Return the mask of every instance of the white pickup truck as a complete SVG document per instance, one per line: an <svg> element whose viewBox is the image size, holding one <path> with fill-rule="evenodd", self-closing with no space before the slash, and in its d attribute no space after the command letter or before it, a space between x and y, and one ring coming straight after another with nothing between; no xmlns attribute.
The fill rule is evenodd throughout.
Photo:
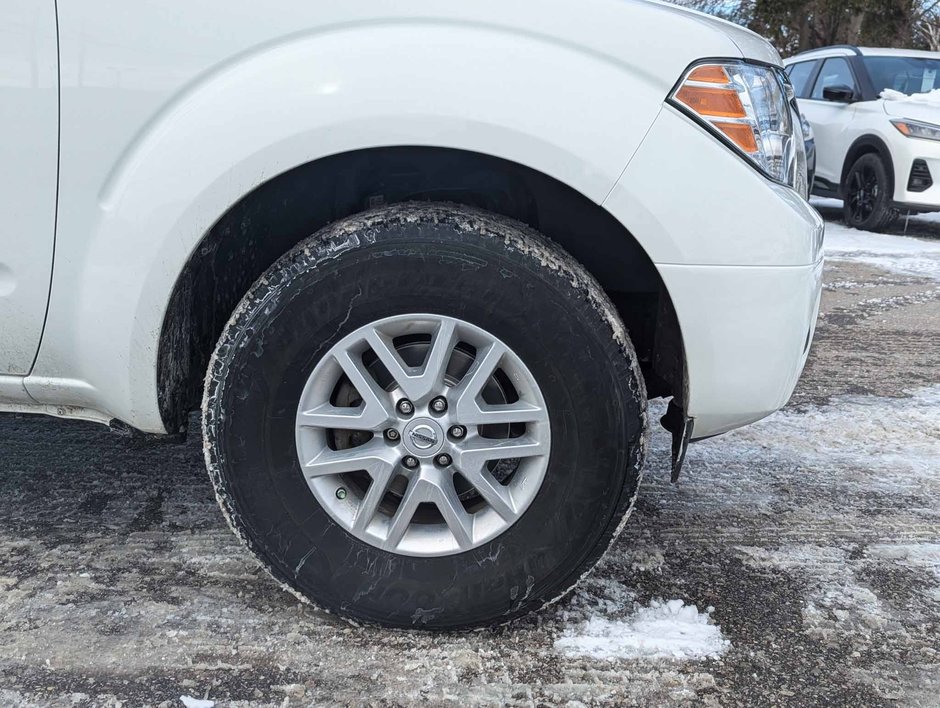
<svg viewBox="0 0 940 708"><path fill-rule="evenodd" d="M0 16L0 411L34 412L120 425L151 434L180 434L200 407L208 468L226 519L274 577L311 602L358 622L433 628L471 627L508 620L562 596L598 560L626 519L637 493L649 427L647 398L672 397L663 423L673 434L674 475L690 442L748 424L784 406L795 386L812 340L820 290L823 223L808 203L803 138L789 82L771 45L746 30L668 5L618 0L537 0L301 2L200 1L4 0Z"/></svg>

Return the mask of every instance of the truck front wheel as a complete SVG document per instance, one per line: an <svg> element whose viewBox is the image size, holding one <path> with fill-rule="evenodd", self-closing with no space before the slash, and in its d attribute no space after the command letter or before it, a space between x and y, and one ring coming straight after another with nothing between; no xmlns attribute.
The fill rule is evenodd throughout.
<svg viewBox="0 0 940 708"><path fill-rule="evenodd" d="M273 576L319 606L356 621L400 627L465 628L512 619L562 596L601 556L634 503L644 451L647 401L633 349L610 301L589 274L566 253L522 224L487 213L451 205L409 204L361 214L330 225L279 260L248 292L224 330L207 375L203 421L208 467L226 518Z"/></svg>

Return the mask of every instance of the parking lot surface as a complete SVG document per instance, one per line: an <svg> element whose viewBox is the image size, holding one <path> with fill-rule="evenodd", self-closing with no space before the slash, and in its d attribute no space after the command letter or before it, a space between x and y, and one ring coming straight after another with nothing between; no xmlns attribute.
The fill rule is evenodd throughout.
<svg viewBox="0 0 940 708"><path fill-rule="evenodd" d="M139 441L91 424L15 415L0 415L0 705L180 705L180 695L213 699L218 705L403 704L422 701L432 704L852 705L940 705L940 223L921 218L893 230L894 235L873 238L831 223L823 309L809 364L795 396L785 411L749 428L691 446L681 483L669 484L667 435L657 428L637 511L607 557L570 599L509 627L472 633L434 635L355 628L300 603L267 577L227 529L203 468L201 441L195 435L185 444ZM839 222L834 204L820 202L827 220Z"/></svg>

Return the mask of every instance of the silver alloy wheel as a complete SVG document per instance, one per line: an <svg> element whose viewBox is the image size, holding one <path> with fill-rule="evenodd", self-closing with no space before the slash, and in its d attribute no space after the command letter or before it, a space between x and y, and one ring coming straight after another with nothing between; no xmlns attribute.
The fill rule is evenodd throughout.
<svg viewBox="0 0 940 708"><path fill-rule="evenodd" d="M296 419L296 442L299 460L312 493L333 519L357 538L387 551L414 556L442 556L467 551L497 537L521 517L540 489L548 464L551 440L547 408L539 387L522 360L498 339L476 326L455 318L426 314L389 317L357 329L334 345L312 372L301 396Z"/></svg>

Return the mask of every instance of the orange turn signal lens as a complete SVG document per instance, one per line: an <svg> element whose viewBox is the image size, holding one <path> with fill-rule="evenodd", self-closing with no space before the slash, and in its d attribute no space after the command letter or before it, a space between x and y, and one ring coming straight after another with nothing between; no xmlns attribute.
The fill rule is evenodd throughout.
<svg viewBox="0 0 940 708"><path fill-rule="evenodd" d="M687 84L682 86L675 95L676 99L680 101L696 113L704 117L733 118L746 118L747 114L736 90L732 88L723 88L696 86Z"/></svg>
<svg viewBox="0 0 940 708"><path fill-rule="evenodd" d="M751 125L747 123L733 123L716 121L711 124L721 132L743 151L749 154L755 154L759 151L754 131Z"/></svg>
<svg viewBox="0 0 940 708"><path fill-rule="evenodd" d="M704 83L725 84L731 83L731 80L727 72L723 67L715 65L703 65L695 68L688 76L687 80Z"/></svg>
<svg viewBox="0 0 940 708"><path fill-rule="evenodd" d="M899 121L892 121L892 122L899 132L906 136L911 136L911 131L910 127L906 123Z"/></svg>

